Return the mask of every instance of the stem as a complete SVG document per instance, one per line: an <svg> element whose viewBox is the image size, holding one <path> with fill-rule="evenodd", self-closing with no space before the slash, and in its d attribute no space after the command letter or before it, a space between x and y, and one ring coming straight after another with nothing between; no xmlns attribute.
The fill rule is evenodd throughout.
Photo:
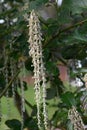
<svg viewBox="0 0 87 130"><path fill-rule="evenodd" d="M16 97L15 98L16 104L15 104L18 109L18 110L21 116L21 98L17 91L14 93L16 93ZM25 109L24 116L24 120L26 120L30 117L29 116L26 110Z"/></svg>
<svg viewBox="0 0 87 130"><path fill-rule="evenodd" d="M71 29L78 26L78 25L82 25L83 23L87 22L87 19L86 19L84 20L83 20L77 23L66 28L55 33L55 34L45 41L44 46L53 40L57 37L59 37L60 34L64 32L66 32Z"/></svg>
<svg viewBox="0 0 87 130"><path fill-rule="evenodd" d="M33 107L25 98L25 102L32 110L33 108Z"/></svg>
<svg viewBox="0 0 87 130"><path fill-rule="evenodd" d="M20 71L18 70L16 74L14 76L10 81L8 84L8 86L7 84L5 88L0 95L0 98L2 98L2 97L6 92L8 90L12 83L17 77Z"/></svg>
<svg viewBox="0 0 87 130"><path fill-rule="evenodd" d="M77 25L81 25L86 22L87 22L87 19L86 19L84 20L83 20L77 23L66 28L61 31L60 32L60 33L65 32L73 28L79 26Z"/></svg>
<svg viewBox="0 0 87 130"><path fill-rule="evenodd" d="M39 17L40 22L46 26L47 27L48 27L48 23L41 17Z"/></svg>

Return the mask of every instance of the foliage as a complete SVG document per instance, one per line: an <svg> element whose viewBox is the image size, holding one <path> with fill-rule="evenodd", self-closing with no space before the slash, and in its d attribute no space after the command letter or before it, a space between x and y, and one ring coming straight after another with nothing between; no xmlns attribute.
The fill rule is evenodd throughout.
<svg viewBox="0 0 87 130"><path fill-rule="evenodd" d="M63 128L67 129L72 130L72 126L70 124L68 118L67 120L68 110L71 106L75 105L82 116L83 120L87 123L87 117L86 113L84 116L84 109L80 107L82 104L80 99L82 96L84 92L80 92L80 90L76 89L75 92L72 92L71 89L67 91L65 90L66 88L64 83L60 80L59 76L60 74L58 68L58 62L60 62L65 65L68 69L70 73L70 78L74 80L77 76L78 77L82 80L82 78L87 71L85 69L87 66L87 11L87 1L85 0L64 0L61 7L58 7L55 2L49 4L49 0L29 0L31 1L27 0L26 1L22 0L17 0L13 1L9 0L4 0L0 2L0 20L4 20L3 23L0 23L0 93L3 91L6 85L5 83L4 72L4 66L5 58L8 57L8 69L10 65L9 64L11 58L17 66L21 59L26 62L25 63L26 70L32 73L33 67L31 67L32 62L30 57L28 53L29 52L27 39L28 41L28 29L27 27L28 23L28 19L25 17L29 17L29 15L32 9L34 9L38 12L39 18L41 22L41 25L43 37L43 50L45 64L47 71L47 80L50 84L50 86L47 90L47 103L48 107L49 105L48 101L52 99L58 98L60 101L57 105L57 109L53 116L49 121L51 126ZM32 130L38 130L37 126L36 113L35 105L33 108L30 103L30 105L32 108L32 112L30 116L25 121L25 127L27 127L31 129ZM15 119L11 120L6 120L6 125L10 128L14 130L20 130L20 125L21 125L19 121ZM45 15L39 11L42 9L45 10L46 5L46 8L53 7L51 13L55 11L56 16L54 17L49 16L49 13L47 14L48 18L46 21L43 15ZM82 67L80 68L76 67L76 63L78 62L79 59L81 62ZM11 79L11 75L9 71L9 82ZM17 85L17 90L20 89L20 82L18 87ZM11 88L11 84L9 89L10 93L12 93ZM4 54L4 47L6 52L5 57ZM84 81L82 87L83 88L85 88ZM28 7L24 6L27 2ZM10 48L10 44L12 44L12 49ZM27 88L25 84L25 89L27 92ZM12 97L12 94L10 94L10 97ZM70 61L72 61L72 65L71 63ZM6 96L5 93L4 96Z"/></svg>

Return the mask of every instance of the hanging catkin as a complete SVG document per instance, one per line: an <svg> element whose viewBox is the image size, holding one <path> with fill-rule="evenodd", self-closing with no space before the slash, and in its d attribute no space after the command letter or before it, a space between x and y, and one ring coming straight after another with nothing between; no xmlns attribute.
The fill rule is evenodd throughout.
<svg viewBox="0 0 87 130"><path fill-rule="evenodd" d="M9 70L8 65L8 58L6 54L6 50L5 47L3 52L4 54L4 66L5 70L4 72L5 78L5 82L7 86L9 82L9 72L8 68ZM9 98L9 93L8 89L6 93L7 107L8 111L7 116L10 117L11 110L10 106L11 108Z"/></svg>
<svg viewBox="0 0 87 130"><path fill-rule="evenodd" d="M24 88L23 81L20 80L21 90L21 122L22 126L21 124L21 130L23 130L24 124L24 118L25 106L24 93Z"/></svg>
<svg viewBox="0 0 87 130"><path fill-rule="evenodd" d="M85 130L85 127L81 118L81 117L75 107L73 105L72 109L70 109L68 113L68 117L71 121L72 125L73 123L74 130Z"/></svg>
<svg viewBox="0 0 87 130"><path fill-rule="evenodd" d="M22 103L22 111L25 112L25 104L24 91L24 84L22 80L21 81L21 91ZM24 70L23 71L23 78L25 78L25 64L23 60L22 62L22 66Z"/></svg>
<svg viewBox="0 0 87 130"><path fill-rule="evenodd" d="M37 115L38 123L38 127L41 128L41 120L40 113L41 101L42 99L43 107L43 111L44 121L45 129L47 129L47 118L46 103L46 80L45 69L43 61L42 46L42 35L41 31L40 22L37 15L36 14L34 10L33 9L30 15L29 23L28 27L29 25L29 41L28 39L29 45L29 54L32 58L32 61L34 69L34 81L35 79L34 83L35 87L34 86L35 92L35 96L37 107ZM41 92L41 82L42 84L42 88L43 86L42 91L42 95Z"/></svg>
<svg viewBox="0 0 87 130"><path fill-rule="evenodd" d="M10 61L10 67L11 77L13 78L15 71L15 64L13 58L11 56ZM12 82L12 94L14 102L15 104L15 82ZM12 46L12 42L10 42L10 51L12 51L13 47Z"/></svg>
<svg viewBox="0 0 87 130"><path fill-rule="evenodd" d="M7 107L8 111L7 116L10 117L11 110L10 106L9 95L9 91L7 89L6 95L7 103ZM6 66L5 73L5 80L7 86L9 82L8 79L8 66Z"/></svg>
<svg viewBox="0 0 87 130"><path fill-rule="evenodd" d="M25 65L24 61L21 61L19 64L20 70L24 73L22 74L24 75L20 76L20 80L21 92L21 130L23 130L24 126L24 116L25 108L25 104L24 91L24 87L23 78L25 78Z"/></svg>
<svg viewBox="0 0 87 130"><path fill-rule="evenodd" d="M15 63L13 63L13 59L11 57L10 62L10 66L11 76L13 79L15 68ZM12 93L14 104L15 102L15 84L16 83L12 82Z"/></svg>

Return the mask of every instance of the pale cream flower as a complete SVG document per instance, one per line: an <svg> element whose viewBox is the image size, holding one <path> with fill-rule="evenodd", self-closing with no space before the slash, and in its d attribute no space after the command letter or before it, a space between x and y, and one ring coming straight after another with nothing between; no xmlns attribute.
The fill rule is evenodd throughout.
<svg viewBox="0 0 87 130"><path fill-rule="evenodd" d="M68 117L71 121L72 125L73 123L74 130L85 130L85 127L81 117L75 107L73 105L72 109L70 109L68 113Z"/></svg>
<svg viewBox="0 0 87 130"><path fill-rule="evenodd" d="M29 25L29 41L28 39L29 45L29 50L30 48L29 54L32 58L32 62L34 67L34 77L35 83L34 81L35 88L34 86L36 99L37 108L37 112L38 126L40 129L41 125L41 119L40 114L41 100L43 104L43 111L44 121L45 129L47 129L47 118L46 103L46 80L45 69L43 61L42 46L42 35L41 31L40 22L37 15L36 14L34 10L32 10L30 16L29 23L28 27ZM43 86L42 92L42 96L41 93L41 81L42 83L42 88Z"/></svg>

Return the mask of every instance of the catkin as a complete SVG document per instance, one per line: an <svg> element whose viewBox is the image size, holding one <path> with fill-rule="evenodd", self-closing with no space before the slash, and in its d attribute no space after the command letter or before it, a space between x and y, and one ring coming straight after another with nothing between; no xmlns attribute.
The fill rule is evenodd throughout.
<svg viewBox="0 0 87 130"><path fill-rule="evenodd" d="M73 123L74 130L85 130L85 127L81 117L75 107L74 106L69 110L68 115L68 117L71 121L72 125Z"/></svg>
<svg viewBox="0 0 87 130"><path fill-rule="evenodd" d="M32 10L30 15L29 22L29 41L28 39L29 45L29 54L32 58L32 61L34 69L33 72L34 70L34 82L35 96L37 107L37 115L38 123L38 127L41 128L41 117L40 115L41 111L40 113L41 102L41 100L43 104L43 108L44 124L46 130L47 128L47 117L46 102L46 77L44 64L43 60L42 47L42 35L41 31L40 22L37 15L36 14L34 10ZM41 92L41 82L42 84L42 95Z"/></svg>

